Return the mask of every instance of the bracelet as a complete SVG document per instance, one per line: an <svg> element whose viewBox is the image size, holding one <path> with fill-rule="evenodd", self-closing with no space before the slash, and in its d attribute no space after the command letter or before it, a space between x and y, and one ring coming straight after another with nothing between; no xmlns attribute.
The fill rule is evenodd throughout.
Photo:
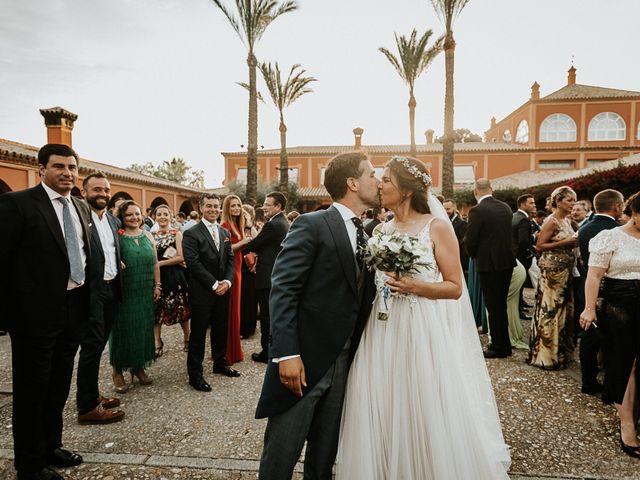
<svg viewBox="0 0 640 480"><path fill-rule="evenodd" d="M154 286L159 287L162 285L160 282L156 282L155 284L154 282Z"/></svg>
<svg viewBox="0 0 640 480"><path fill-rule="evenodd" d="M590 307L585 307L585 310L589 311L593 311L594 309Z"/></svg>

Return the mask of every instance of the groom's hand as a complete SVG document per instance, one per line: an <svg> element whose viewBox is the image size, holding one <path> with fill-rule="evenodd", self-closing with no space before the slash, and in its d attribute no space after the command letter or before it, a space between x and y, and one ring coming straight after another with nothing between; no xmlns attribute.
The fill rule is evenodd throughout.
<svg viewBox="0 0 640 480"><path fill-rule="evenodd" d="M302 386L307 387L305 372L303 363L300 357L296 357L279 362L279 375L281 383L299 397L303 397Z"/></svg>

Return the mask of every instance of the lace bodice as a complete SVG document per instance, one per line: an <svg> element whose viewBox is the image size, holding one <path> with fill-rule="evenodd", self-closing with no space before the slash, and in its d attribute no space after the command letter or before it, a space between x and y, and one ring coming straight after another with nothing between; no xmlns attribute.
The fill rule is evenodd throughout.
<svg viewBox="0 0 640 480"><path fill-rule="evenodd" d="M589 266L599 267L607 269L605 277L609 278L627 280L636 280L640 279L640 239L635 238L628 234L618 227L610 230L605 230L596 235L589 243Z"/></svg>
<svg viewBox="0 0 640 480"><path fill-rule="evenodd" d="M419 258L419 263L426 264L417 266L418 272L410 275L426 282L434 282L441 281L441 276L434 256L433 245L430 235L430 227L435 217L430 219L417 235L418 240L425 246L425 253ZM385 273L377 270L375 276L377 290L381 290L384 286L387 278ZM382 230L386 233L393 233L395 230L395 223L392 221L382 225Z"/></svg>

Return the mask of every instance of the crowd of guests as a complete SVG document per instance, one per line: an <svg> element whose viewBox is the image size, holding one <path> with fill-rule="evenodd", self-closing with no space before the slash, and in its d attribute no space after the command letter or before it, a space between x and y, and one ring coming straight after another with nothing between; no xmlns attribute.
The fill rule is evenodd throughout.
<svg viewBox="0 0 640 480"><path fill-rule="evenodd" d="M16 466L19 479L62 479L49 465L64 467L80 464L82 457L61 448L62 412L69 391L75 354L79 347L76 400L79 424L113 423L125 418L118 398L100 394L98 383L100 360L108 342L114 391L124 395L137 381L141 386L153 383L147 368L164 353L162 326L181 325L189 384L197 391L211 391L203 370L208 331L214 375L241 376L233 365L246 359L240 339L254 336L259 319L261 351L251 353L252 361L267 363L270 325L269 299L273 266L289 227L300 213L286 213L287 199L281 192L268 193L261 208L244 204L237 195L202 194L197 212L175 214L167 204L144 210L134 200L112 199L108 177L98 171L83 178L81 200L69 195L78 176L78 156L69 146L48 144L38 153L42 182L36 187L0 197L0 211L11 231L0 237L0 258L11 282L2 284L2 329L12 334L14 398L13 425ZM582 393L601 394L604 401L615 405L620 421L620 443L626 453L640 459L640 444L637 439L638 401L636 359L640 350L640 198L638 193L625 200L616 190L604 190L590 199L578 200L578 193L566 185L554 189L543 210L538 210L533 195L521 195L513 207L495 198L489 180L480 178L475 185L476 205L463 215L454 199L440 198L459 243L460 265L467 282L478 331L491 335L485 358L508 358L514 348L528 350L527 363L546 370L562 370L575 359L577 344L582 371ZM376 226L389 220L392 214L377 206L363 214L363 230L370 236ZM523 293L526 286L535 287L534 304L529 305ZM531 319L531 331L527 340L521 319ZM604 382L598 381L600 351L604 368ZM46 305L64 305L52 317ZM34 292L42 293L42 303L28 300Z"/></svg>
<svg viewBox="0 0 640 480"><path fill-rule="evenodd" d="M489 181L481 178L476 183L474 192L478 205L469 210L467 218L463 218L454 200L443 200L460 244L462 266L466 276L479 332L489 333L490 341L485 358L500 358L510 356L513 349L527 349L527 364L546 370L562 370L579 357L583 394L600 395L604 402L615 406L620 424L620 440L622 451L640 459L640 448L636 428L639 415L638 376L636 362L640 349L640 192L626 199L617 190L607 189L596 194L593 199L578 200L578 193L568 186L557 187L546 200L545 210L538 210L533 195L527 194L518 197L513 214L509 205L494 198ZM534 287L534 303L529 305L523 294L526 285ZM521 320L531 320L530 336L525 335ZM600 363L603 371L603 382L599 381Z"/></svg>

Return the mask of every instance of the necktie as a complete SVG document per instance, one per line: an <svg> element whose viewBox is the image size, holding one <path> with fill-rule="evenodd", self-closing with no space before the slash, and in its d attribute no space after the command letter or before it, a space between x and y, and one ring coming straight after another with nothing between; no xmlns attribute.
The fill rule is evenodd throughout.
<svg viewBox="0 0 640 480"><path fill-rule="evenodd" d="M85 277L84 267L82 263L80 248L77 233L73 221L69 205L69 199L62 197L58 197L63 206L63 222L65 241L67 249L70 267L70 276L73 281L78 284L84 283Z"/></svg>
<svg viewBox="0 0 640 480"><path fill-rule="evenodd" d="M220 249L219 239L217 229L215 225L211 225L211 232L214 243L217 250L219 251Z"/></svg>
<svg viewBox="0 0 640 480"><path fill-rule="evenodd" d="M366 245L365 234L362 221L357 217L353 217L351 220L355 225L357 229L356 238L356 259L358 263L359 269L362 270L364 265L364 254L363 250Z"/></svg>

